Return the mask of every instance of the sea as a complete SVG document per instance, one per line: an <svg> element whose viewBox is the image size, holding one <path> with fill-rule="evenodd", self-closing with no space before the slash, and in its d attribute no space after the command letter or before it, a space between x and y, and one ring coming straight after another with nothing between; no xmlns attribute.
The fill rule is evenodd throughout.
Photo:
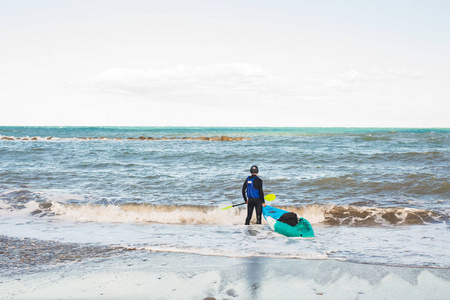
<svg viewBox="0 0 450 300"><path fill-rule="evenodd" d="M28 267L24 260L45 264L57 264L65 260L44 259L46 250L61 257L71 251L112 253L104 249L125 249L129 251L167 252L232 257L265 257L269 258L337 260L365 264L413 267L450 268L450 128L272 128L180 127L0 127L0 238L0 258L14 257ZM247 212L245 205L222 210L226 206L243 203L242 186L252 165L258 165L265 194L276 194L276 200L266 203L293 212L309 221L315 232L314 239L288 238L272 231L264 220L262 225L255 224L255 214L249 227L244 225ZM39 254L33 252L29 245L39 245ZM16 252L25 241L28 247L21 252ZM3 263L3 271L14 266Z"/></svg>

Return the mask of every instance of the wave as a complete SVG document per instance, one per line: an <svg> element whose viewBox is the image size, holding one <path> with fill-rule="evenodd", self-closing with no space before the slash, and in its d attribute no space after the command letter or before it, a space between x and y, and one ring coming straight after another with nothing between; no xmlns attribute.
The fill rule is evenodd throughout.
<svg viewBox="0 0 450 300"><path fill-rule="evenodd" d="M347 205L325 205L313 204L302 207L280 207L283 209L295 212L298 215L303 216L312 223L320 223L333 226L340 226L344 225L351 226L363 227L385 225L422 225L432 223L446 222L449 218L448 214L429 210L401 207L371 207Z"/></svg>
<svg viewBox="0 0 450 300"><path fill-rule="evenodd" d="M154 223L188 225L243 225L246 215L246 209L242 207L225 210L221 210L220 207L197 205L157 205L136 203L126 204L111 204L107 205L91 204L71 204L55 202L38 203L33 201L29 203L29 214L37 216L57 216L63 219L78 222L137 223ZM310 223L331 226L354 226L359 227L382 226L413 225L421 225L445 222L450 219L447 211L440 212L430 210L401 207L372 207L348 205L316 204L311 204L304 206L279 206L285 210L294 212L299 216L306 218ZM0 209L8 209L4 204Z"/></svg>
<svg viewBox="0 0 450 300"><path fill-rule="evenodd" d="M372 193L401 192L408 195L423 195L427 196L436 195L448 195L450 188L450 183L447 178L443 176L439 177L433 174L427 173L420 173L416 174L406 173L399 175L393 176L389 174L370 174L371 178L364 174L356 173L333 177L323 177L301 180L297 182L295 187L302 189L307 189L308 192L327 191L335 191L349 195L358 195L362 192L367 194ZM271 182L272 185L278 184L282 184L282 180L278 179Z"/></svg>
<svg viewBox="0 0 450 300"><path fill-rule="evenodd" d="M372 141L391 141L391 137L390 136L382 135L381 136L379 135L367 134L359 138L363 141L371 142Z"/></svg>

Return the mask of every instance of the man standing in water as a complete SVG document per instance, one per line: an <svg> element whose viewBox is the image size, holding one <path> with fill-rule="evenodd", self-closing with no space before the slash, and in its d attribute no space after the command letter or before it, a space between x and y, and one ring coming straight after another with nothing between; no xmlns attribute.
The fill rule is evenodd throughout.
<svg viewBox="0 0 450 300"><path fill-rule="evenodd" d="M257 176L258 172L258 167L255 165L253 165L250 170L251 175L245 181L242 190L243 197L247 206L247 216L246 220L245 225L249 225L253 213L253 209L257 210L256 211L256 215L257 219L256 224L261 224L262 206L266 206L264 199L263 184L262 180Z"/></svg>

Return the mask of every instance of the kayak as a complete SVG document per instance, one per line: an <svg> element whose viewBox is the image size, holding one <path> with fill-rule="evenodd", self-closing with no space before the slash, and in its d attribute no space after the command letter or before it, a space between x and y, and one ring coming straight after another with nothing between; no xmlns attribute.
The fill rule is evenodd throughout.
<svg viewBox="0 0 450 300"><path fill-rule="evenodd" d="M302 218L297 219L297 216L293 213L277 208L267 205L263 209L263 215L271 229L278 233L279 233L288 237L293 237L314 238L314 232L310 224L306 219Z"/></svg>

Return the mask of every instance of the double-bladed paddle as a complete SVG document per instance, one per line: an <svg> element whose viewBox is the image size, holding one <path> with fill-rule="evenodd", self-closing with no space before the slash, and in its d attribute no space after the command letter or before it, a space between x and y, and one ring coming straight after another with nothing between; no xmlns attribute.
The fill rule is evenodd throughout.
<svg viewBox="0 0 450 300"><path fill-rule="evenodd" d="M276 199L276 195L274 194L269 194L264 197L264 199L267 201L272 201ZM225 207L220 210L224 210L234 207L246 204L245 202L243 203L237 204Z"/></svg>

